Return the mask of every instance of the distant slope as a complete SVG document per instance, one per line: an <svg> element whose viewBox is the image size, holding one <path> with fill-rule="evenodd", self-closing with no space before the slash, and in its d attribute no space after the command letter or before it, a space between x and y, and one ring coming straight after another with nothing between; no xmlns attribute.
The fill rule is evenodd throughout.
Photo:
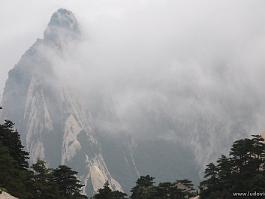
<svg viewBox="0 0 265 199"><path fill-rule="evenodd" d="M2 111L1 120L8 119L14 121L18 130L21 134L22 141L30 155L30 163L34 162L39 158L47 161L50 167L56 167L60 164L66 164L79 172L81 181L85 186L85 191L90 194L100 189L107 180L112 189L128 191L134 185L136 180L139 176L148 174L157 177L157 181L174 180L187 177L197 183L199 178L199 168L189 140L185 142L180 138L171 140L171 138L155 136L136 140L127 129L122 127L127 121L121 121L116 112L112 109L114 101L109 93L101 94L100 90L94 95L84 99L80 96L82 91L77 91L71 87L71 82L63 81L60 76L64 69L65 51L70 52L74 51L73 46L81 41L82 34L77 20L72 12L64 9L60 9L52 15L42 39L38 39L31 48L27 50L12 70L10 70L4 91L2 104L4 108ZM179 124L172 120L168 121L166 116L155 110L145 110L145 104L142 108L149 113L147 118L137 117L133 126L133 131L138 132L182 132L178 129L173 129ZM73 82L76 78L73 73ZM71 67L76 67L72 62Z"/></svg>
<svg viewBox="0 0 265 199"><path fill-rule="evenodd" d="M2 192L0 195L0 199L17 199L17 198L12 196L9 194L5 192Z"/></svg>

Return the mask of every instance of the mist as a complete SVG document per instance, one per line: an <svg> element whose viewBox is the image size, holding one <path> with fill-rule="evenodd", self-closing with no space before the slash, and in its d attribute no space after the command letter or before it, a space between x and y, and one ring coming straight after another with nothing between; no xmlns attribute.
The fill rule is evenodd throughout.
<svg viewBox="0 0 265 199"><path fill-rule="evenodd" d="M65 50L62 57L52 56L54 69L61 80L78 93L93 117L93 123L98 132L113 134L128 134L137 140L158 138L172 142L190 145L200 165L204 165L210 161L215 160L218 155L226 152L233 141L238 138L263 131L265 119L265 92L263 86L265 82L264 54L265 46L265 1L250 1L219 1L207 0L195 1L145 0L129 1L115 0L110 2L105 0L93 1L83 1L79 0L51 4L47 3L41 17L41 23L45 26L44 19L48 19L51 13L61 6L73 11L79 22L83 34L81 40L73 44Z"/></svg>

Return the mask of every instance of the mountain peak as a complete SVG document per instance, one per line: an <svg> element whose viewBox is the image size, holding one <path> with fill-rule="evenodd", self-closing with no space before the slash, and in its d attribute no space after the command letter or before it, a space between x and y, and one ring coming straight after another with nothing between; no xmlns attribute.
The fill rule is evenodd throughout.
<svg viewBox="0 0 265 199"><path fill-rule="evenodd" d="M54 13L53 14L51 18L47 28L44 33L44 39L58 43L61 43L61 41L78 39L80 36L80 30L78 22L75 16L71 11L61 8Z"/></svg>
<svg viewBox="0 0 265 199"><path fill-rule="evenodd" d="M79 31L79 26L77 20L72 12L68 10L61 8L60 8L53 14L48 25L50 27L54 27L52 26L58 27L69 30L70 31Z"/></svg>

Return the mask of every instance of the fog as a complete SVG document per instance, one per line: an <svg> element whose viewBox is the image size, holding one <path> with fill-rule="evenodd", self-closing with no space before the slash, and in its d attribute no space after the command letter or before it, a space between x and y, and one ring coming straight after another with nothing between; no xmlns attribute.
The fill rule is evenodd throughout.
<svg viewBox="0 0 265 199"><path fill-rule="evenodd" d="M233 140L251 134L260 132L264 129L265 113L265 92L264 88L265 62L265 2L256 0L249 1L245 0L230 1L204 0L197 1L187 0L183 1L163 0L138 0L132 1L117 0L109 1L105 0L87 1L59 1L55 3L51 1L32 1L21 3L17 1L0 1L4 5L0 10L1 26L6 27L0 35L1 73L1 82L2 86L8 70L18 61L18 57L32 44L37 37L42 37L42 33L52 13L58 8L62 7L72 10L79 22L83 33L81 41L76 43L64 53L63 59L53 58L55 69L62 80L82 94L94 118L95 125L110 133L124 133L132 135L136 139L149 139L154 138L165 139L171 142L183 142L192 147L199 163L203 164L215 159L217 154L224 153ZM17 24L20 28L15 29Z"/></svg>

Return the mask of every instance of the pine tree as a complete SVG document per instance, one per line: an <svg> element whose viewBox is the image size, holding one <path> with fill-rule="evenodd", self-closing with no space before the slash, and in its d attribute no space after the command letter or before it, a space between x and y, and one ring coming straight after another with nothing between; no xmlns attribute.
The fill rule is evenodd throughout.
<svg viewBox="0 0 265 199"><path fill-rule="evenodd" d="M83 186L77 178L77 172L66 166L60 166L55 170L47 168L45 162L40 160L36 163L32 165L31 169L29 168L28 159L29 154L25 151L20 139L19 133L14 128L14 123L10 121L6 120L4 124L0 124L0 190L4 190L12 195L21 199L86 199L88 198L80 193Z"/></svg>
<svg viewBox="0 0 265 199"><path fill-rule="evenodd" d="M22 199L26 198L28 199L32 198L31 191L31 179L32 173L28 169L28 163L27 161L28 157L28 153L24 151L24 147L22 146L18 132L14 128L14 123L10 121L6 120L5 123L0 125L0 184L0 188L6 189L9 193Z"/></svg>
<svg viewBox="0 0 265 199"><path fill-rule="evenodd" d="M137 180L136 185L131 191L132 192L131 199L153 199L154 195L155 195L154 178L148 175L146 176L142 176Z"/></svg>
<svg viewBox="0 0 265 199"><path fill-rule="evenodd" d="M160 184L156 187L155 188L155 195L154 199L182 199L184 198L184 194L180 188L179 190L177 183L164 182L162 183L158 183Z"/></svg>
<svg viewBox="0 0 265 199"><path fill-rule="evenodd" d="M259 135L252 135L252 139L248 139L248 138L235 141L232 146L230 152L230 157L222 156L218 159L216 167L213 163L207 165L205 172L205 176L206 180L202 181L200 187L201 190L200 195L201 199L222 198L233 198L231 193L238 192L258 191L263 192L265 185L265 174L264 170L265 160L265 146L264 139Z"/></svg>
<svg viewBox="0 0 265 199"><path fill-rule="evenodd" d="M104 187L98 190L98 193L94 195L96 196L92 197L95 199L107 199L111 197L111 193L112 191L109 186L109 184L107 181L104 185Z"/></svg>
<svg viewBox="0 0 265 199"><path fill-rule="evenodd" d="M123 193L119 191L112 191L110 187L109 186L108 180L104 185L104 187L98 190L98 193L94 195L93 199L126 199L127 194Z"/></svg>
<svg viewBox="0 0 265 199"><path fill-rule="evenodd" d="M202 181L200 184L200 197L203 199L210 198L210 196L213 192L217 192L218 191L220 187L219 188L219 183L218 174L219 170L217 166L213 163L211 163L206 166L204 178L206 178L206 180Z"/></svg>
<svg viewBox="0 0 265 199"><path fill-rule="evenodd" d="M53 199L58 199L59 197L59 195L57 185L53 180L53 176L52 169L47 168L45 162L41 160L38 160L34 165L33 163L32 168L34 172L33 183L34 198L37 199L48 199L46 198Z"/></svg>
<svg viewBox="0 0 265 199"><path fill-rule="evenodd" d="M86 196L81 194L81 189L83 186L77 178L77 172L72 170L72 169L64 165L61 165L53 171L53 175L54 181L57 185L59 190L60 196L61 196L66 199L84 199L88 198Z"/></svg>
<svg viewBox="0 0 265 199"><path fill-rule="evenodd" d="M21 142L19 134L15 129L14 131L14 123L8 120L5 120L5 123L1 125L0 126L0 140L2 145L7 147L11 156L13 157L17 164L16 165L20 168L28 169L28 165L29 153L24 150L24 147Z"/></svg>
<svg viewBox="0 0 265 199"><path fill-rule="evenodd" d="M117 191L113 191L112 194L111 198L114 199L127 199L127 194L124 193L116 190Z"/></svg>

